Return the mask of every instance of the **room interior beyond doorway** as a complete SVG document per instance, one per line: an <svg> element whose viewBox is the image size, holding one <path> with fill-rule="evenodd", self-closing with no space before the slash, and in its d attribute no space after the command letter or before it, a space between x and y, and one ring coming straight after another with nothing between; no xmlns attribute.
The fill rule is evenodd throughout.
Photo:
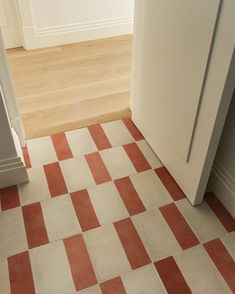
<svg viewBox="0 0 235 294"><path fill-rule="evenodd" d="M26 133L26 139L44 136L51 134L74 129L94 124L130 116L129 102L130 100L130 82L132 46L132 35L125 35L116 37L91 41L36 50L25 51L21 48L7 50L13 81L15 88Z"/></svg>

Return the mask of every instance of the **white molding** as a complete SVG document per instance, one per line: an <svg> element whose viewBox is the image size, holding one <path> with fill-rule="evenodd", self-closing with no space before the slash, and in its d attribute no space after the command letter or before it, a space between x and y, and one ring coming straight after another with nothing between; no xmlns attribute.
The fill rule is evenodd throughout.
<svg viewBox="0 0 235 294"><path fill-rule="evenodd" d="M220 162L216 161L215 160L214 164L208 185L211 191L212 190L213 191L233 217L235 217L235 179L224 167Z"/></svg>
<svg viewBox="0 0 235 294"><path fill-rule="evenodd" d="M25 50L34 49L47 47L79 42L120 35L133 33L133 17L131 16L118 18L95 21L79 23L69 25L57 26L42 28L37 28L33 26L23 26L24 44Z"/></svg>
<svg viewBox="0 0 235 294"><path fill-rule="evenodd" d="M27 182L29 181L26 169L23 162L21 157L12 157L14 158L10 158L0 161L0 188L18 184Z"/></svg>

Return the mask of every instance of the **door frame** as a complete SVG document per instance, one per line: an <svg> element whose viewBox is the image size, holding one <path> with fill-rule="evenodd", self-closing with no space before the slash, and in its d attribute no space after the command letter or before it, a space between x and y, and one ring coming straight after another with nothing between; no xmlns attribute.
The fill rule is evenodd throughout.
<svg viewBox="0 0 235 294"><path fill-rule="evenodd" d="M11 126L13 127L17 134L20 142L21 147L25 147L25 134L23 125L21 117L18 103L14 89L12 81L7 58L6 51L3 41L1 30L0 31L0 65L1 63L0 72L0 86L2 90L4 98L5 103L7 108L9 118Z"/></svg>

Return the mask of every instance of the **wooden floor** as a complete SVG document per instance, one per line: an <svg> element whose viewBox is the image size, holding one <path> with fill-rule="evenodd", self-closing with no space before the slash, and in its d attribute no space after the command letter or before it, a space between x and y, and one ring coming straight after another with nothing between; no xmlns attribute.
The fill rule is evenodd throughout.
<svg viewBox="0 0 235 294"><path fill-rule="evenodd" d="M19 103L27 138L34 138L72 129L78 128L101 122L117 119L124 117L130 116L129 102L130 96L130 80L132 45L132 35L123 36L56 47L38 50L26 51L21 48L8 50L8 55L14 84Z"/></svg>

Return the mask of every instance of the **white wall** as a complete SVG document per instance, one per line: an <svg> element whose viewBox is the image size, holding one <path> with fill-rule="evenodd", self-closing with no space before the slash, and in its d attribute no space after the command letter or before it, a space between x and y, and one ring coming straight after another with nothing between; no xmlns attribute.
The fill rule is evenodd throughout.
<svg viewBox="0 0 235 294"><path fill-rule="evenodd" d="M214 165L209 183L209 186L235 218L235 91L232 100L227 118L217 153Z"/></svg>
<svg viewBox="0 0 235 294"><path fill-rule="evenodd" d="M57 45L82 41L100 38L132 33L133 27L134 0L49 0L18 0L23 27L22 30L24 38L24 44L26 49L30 49ZM27 9L28 13L24 13Z"/></svg>

